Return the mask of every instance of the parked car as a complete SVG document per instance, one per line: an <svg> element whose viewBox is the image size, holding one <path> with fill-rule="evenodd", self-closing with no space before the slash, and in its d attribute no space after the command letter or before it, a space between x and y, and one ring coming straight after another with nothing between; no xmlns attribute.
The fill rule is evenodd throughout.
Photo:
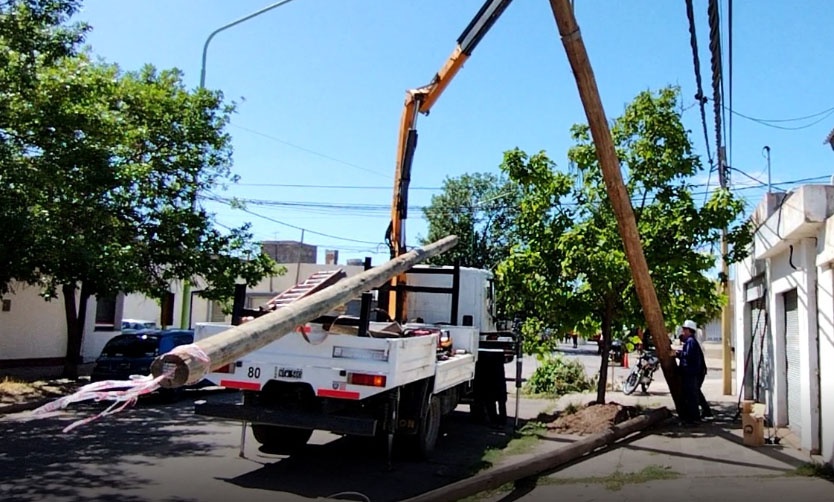
<svg viewBox="0 0 834 502"><path fill-rule="evenodd" d="M144 320L134 319L123 319L121 323L121 331L132 330L146 330L150 329L152 330L158 328L155 321Z"/></svg>
<svg viewBox="0 0 834 502"><path fill-rule="evenodd" d="M127 380L132 375L150 375L150 365L157 356L168 352L176 346L192 343L194 338L194 330L171 329L173 330L139 330L135 332L117 335L106 343L92 370L91 377L91 382L106 380Z"/></svg>

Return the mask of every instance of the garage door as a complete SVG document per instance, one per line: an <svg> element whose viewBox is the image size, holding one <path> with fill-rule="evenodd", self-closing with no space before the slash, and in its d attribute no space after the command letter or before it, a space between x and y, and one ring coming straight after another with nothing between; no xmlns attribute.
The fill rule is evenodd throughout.
<svg viewBox="0 0 834 502"><path fill-rule="evenodd" d="M800 359L799 340L800 335L799 330L798 301L797 291L793 290L784 294L785 321L786 372L787 386L788 418L788 424L793 431L799 432L801 421L801 400L800 377L801 363Z"/></svg>
<svg viewBox="0 0 834 502"><path fill-rule="evenodd" d="M770 406L772 401L767 392L772 389L772 367L771 344L766 326L767 316L764 299L760 299L750 303L750 320L752 349L751 368L753 399L758 402L767 404L768 412L772 411Z"/></svg>

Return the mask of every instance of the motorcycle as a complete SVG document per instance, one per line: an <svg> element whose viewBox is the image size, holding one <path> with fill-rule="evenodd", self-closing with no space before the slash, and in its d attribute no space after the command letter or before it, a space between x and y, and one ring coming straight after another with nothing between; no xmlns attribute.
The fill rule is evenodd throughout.
<svg viewBox="0 0 834 502"><path fill-rule="evenodd" d="M613 340L610 347L609 352L609 358L611 362L622 364L623 360L624 348L622 342L619 340Z"/></svg>
<svg viewBox="0 0 834 502"><path fill-rule="evenodd" d="M654 372L659 368L659 359L654 351L644 351L637 362L634 366L622 385L622 390L625 395L631 395L635 390L639 384L642 388L643 393L647 393L649 385L652 381Z"/></svg>

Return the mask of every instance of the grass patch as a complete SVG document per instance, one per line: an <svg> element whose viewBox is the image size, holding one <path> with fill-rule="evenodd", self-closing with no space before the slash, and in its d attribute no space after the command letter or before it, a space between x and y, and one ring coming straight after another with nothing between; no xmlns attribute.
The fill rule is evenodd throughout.
<svg viewBox="0 0 834 502"><path fill-rule="evenodd" d="M619 491L627 484L637 484L661 480L672 480L677 479L682 475L667 466L651 465L638 472L630 473L616 472L608 476L577 478L563 478L541 477L536 480L537 485L602 484L610 491ZM514 483L507 483L495 489L486 491L461 500L468 502L473 502L494 496L503 493L511 492L515 487Z"/></svg>
<svg viewBox="0 0 834 502"><path fill-rule="evenodd" d="M834 467L830 464L825 464L813 462L807 462L796 468L796 469L791 475L796 476L821 478L834 483Z"/></svg>
<svg viewBox="0 0 834 502"><path fill-rule="evenodd" d="M570 402L562 411L560 415L565 416L574 414L579 411L580 407L576 403Z"/></svg>
<svg viewBox="0 0 834 502"><path fill-rule="evenodd" d="M514 438L510 440L506 446L502 448L491 447L486 450L481 458L477 463L473 465L470 471L473 474L489 468L509 456L524 454L532 450L538 442L545 429L543 425L539 422L532 421L527 423L519 429Z"/></svg>
<svg viewBox="0 0 834 502"><path fill-rule="evenodd" d="M666 466L651 465L638 472L629 473L625 473L617 471L607 476L590 477L582 478L542 478L539 483L544 484L563 485L570 484L602 484L609 490L614 491L618 491L628 484L638 484L660 480L671 480L679 478L681 474Z"/></svg>
<svg viewBox="0 0 834 502"><path fill-rule="evenodd" d="M495 489L485 491L471 496L460 499L459 502L477 502L486 499L491 498L500 494L512 492L514 488L514 483L507 483Z"/></svg>

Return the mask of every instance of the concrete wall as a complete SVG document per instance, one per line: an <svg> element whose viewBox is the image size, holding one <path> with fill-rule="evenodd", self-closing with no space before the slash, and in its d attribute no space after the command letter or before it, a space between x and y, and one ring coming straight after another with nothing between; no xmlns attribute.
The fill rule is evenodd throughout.
<svg viewBox="0 0 834 502"><path fill-rule="evenodd" d="M32 365L38 365L40 360L59 359L65 357L67 333L63 295L59 292L58 297L50 301L45 301L40 295L40 289L35 286L28 286L24 284L14 284L14 294L7 294L2 297L11 302L9 312L0 312L0 366L17 366L17 361L31 360ZM85 329L85 336L93 332L95 315L95 299L91 299L88 304L88 314Z"/></svg>
<svg viewBox="0 0 834 502"><path fill-rule="evenodd" d="M820 400L820 417L821 455L827 462L834 463L834 271L829 261L823 267L819 267L817 299L819 309L817 318L819 329L819 360L823 364L819 364Z"/></svg>
<svg viewBox="0 0 834 502"><path fill-rule="evenodd" d="M755 237L751 257L734 267L736 313L734 317L737 372L743 372L746 356L750 348L750 312L749 301L764 292L766 296L772 342L773 366L773 386L768 395L773 404L773 420L780 426L787 423L787 366L785 355L784 294L796 288L798 299L800 374L800 444L804 450L821 454L825 461L834 463L834 365L830 364L834 359L834 239L834 185L802 186L790 194L769 194L757 208L753 221L759 226ZM755 279L763 277L761 285L754 285Z"/></svg>

